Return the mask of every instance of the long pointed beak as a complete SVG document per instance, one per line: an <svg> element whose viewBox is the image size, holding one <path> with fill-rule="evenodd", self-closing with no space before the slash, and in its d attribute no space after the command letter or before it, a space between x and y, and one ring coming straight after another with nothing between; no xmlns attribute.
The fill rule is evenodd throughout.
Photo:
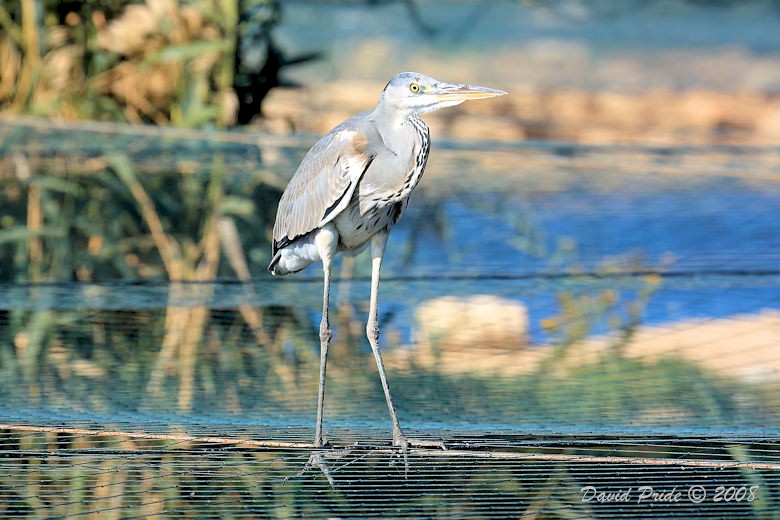
<svg viewBox="0 0 780 520"><path fill-rule="evenodd" d="M450 100L458 100L462 101L469 100L490 98L504 95L508 93L501 90L481 86L465 85L450 83L438 83L430 91L425 93L438 97L441 101Z"/></svg>

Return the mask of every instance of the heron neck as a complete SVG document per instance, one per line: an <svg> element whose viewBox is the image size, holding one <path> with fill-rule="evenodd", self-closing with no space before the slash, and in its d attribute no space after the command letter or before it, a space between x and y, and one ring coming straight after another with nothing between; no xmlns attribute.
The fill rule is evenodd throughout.
<svg viewBox="0 0 780 520"><path fill-rule="evenodd" d="M406 111L393 107L389 107L380 102L374 111L374 115L373 119L377 128L382 136L386 145L392 149L396 149L398 145L403 145L406 125L411 118L415 116L414 112L410 110Z"/></svg>

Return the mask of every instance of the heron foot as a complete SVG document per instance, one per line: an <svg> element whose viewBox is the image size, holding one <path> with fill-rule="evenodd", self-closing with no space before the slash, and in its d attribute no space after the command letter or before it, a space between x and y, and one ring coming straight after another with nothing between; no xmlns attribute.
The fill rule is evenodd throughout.
<svg viewBox="0 0 780 520"><path fill-rule="evenodd" d="M324 436L318 436L320 437L315 437L314 446L315 449L322 449L331 448L332 446L328 437Z"/></svg>
<svg viewBox="0 0 780 520"><path fill-rule="evenodd" d="M326 449L323 451L318 450L311 453L308 460L300 471L293 476L284 478L284 482L302 477L306 473L313 468L319 469L327 479L330 486L334 491L336 490L335 483L332 473L328 464L327 459L338 460L348 455L352 452L352 448L345 448L341 449Z"/></svg>
<svg viewBox="0 0 780 520"><path fill-rule="evenodd" d="M439 441L423 439L416 439L407 437L399 427L395 427L393 431L393 446L401 448L402 455L404 463L404 477L408 479L409 462L408 460L409 448L437 448L443 450L447 450L446 444L442 441Z"/></svg>
<svg viewBox="0 0 780 520"><path fill-rule="evenodd" d="M313 467L319 469L327 479L332 489L335 489L335 482L323 455L321 452L315 452L310 455L308 460L300 471L291 477L285 477L284 482L302 477L306 473Z"/></svg>

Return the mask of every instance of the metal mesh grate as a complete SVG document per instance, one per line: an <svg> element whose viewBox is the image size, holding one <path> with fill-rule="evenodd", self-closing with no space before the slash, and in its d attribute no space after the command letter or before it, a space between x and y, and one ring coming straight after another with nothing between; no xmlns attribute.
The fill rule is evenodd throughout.
<svg viewBox="0 0 780 520"><path fill-rule="evenodd" d="M0 489L7 513L49 515L152 516L162 514L293 517L298 516L414 516L499 518L537 514L575 518L648 518L695 515L735 518L773 517L780 464L774 442L766 439L647 438L611 437L518 437L458 436L449 450L411 450L406 465L397 451L357 441L345 449L324 450L320 468L305 469L311 450L280 442L168 434L101 432L35 427L4 430L2 471L11 476ZM265 428L242 432L251 437L268 435ZM354 432L345 431L338 441L355 440ZM231 430L232 425L219 425L217 431Z"/></svg>
<svg viewBox="0 0 780 520"><path fill-rule="evenodd" d="M0 223L0 253L5 259L0 290L0 463L1 516L127 518L165 516L326 517L393 516L479 518L655 518L659 517L776 518L780 505L780 350L780 248L778 151L729 148L655 149L533 145L468 147L449 143L435 150L423 189L392 236L381 294L382 337L391 384L402 424L413 438L442 442L445 448L412 448L407 455L390 446L389 421L363 332L368 290L365 263L342 264L334 302L336 339L329 368L325 427L332 447L316 453L311 447L318 358L317 328L321 285L316 267L293 279L265 279L266 248L264 231L274 198L307 143L264 143L252 134L153 133L104 126L48 128L37 123L1 122L0 175L7 213ZM182 208L178 202L222 179L222 215L230 220L238 240L219 243L216 276L170 283L139 206L127 184L129 170L147 191L167 235L188 252L201 242L212 207ZM31 201L40 200L41 226L28 234ZM458 318L436 329L433 317L449 314Z"/></svg>

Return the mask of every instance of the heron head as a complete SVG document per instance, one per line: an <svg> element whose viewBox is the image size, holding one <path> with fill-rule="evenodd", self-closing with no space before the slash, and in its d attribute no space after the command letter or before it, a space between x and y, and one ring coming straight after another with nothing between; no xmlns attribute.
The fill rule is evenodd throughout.
<svg viewBox="0 0 780 520"><path fill-rule="evenodd" d="M508 94L504 91L485 87L441 82L423 74L412 72L404 72L395 76L386 86L380 99L380 104L393 109L407 117L416 114L428 113L439 109L456 105L468 100L489 98Z"/></svg>

